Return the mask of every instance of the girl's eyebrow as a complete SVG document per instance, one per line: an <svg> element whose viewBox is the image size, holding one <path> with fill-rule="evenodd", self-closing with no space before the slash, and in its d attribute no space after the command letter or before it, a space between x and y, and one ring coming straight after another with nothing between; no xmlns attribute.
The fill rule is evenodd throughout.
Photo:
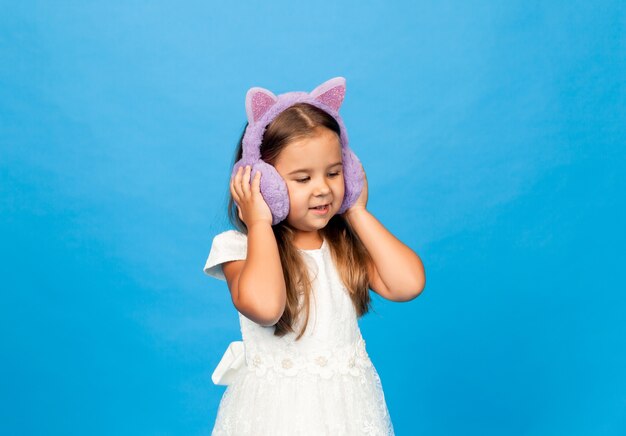
<svg viewBox="0 0 626 436"><path fill-rule="evenodd" d="M288 175L289 175L300 172L309 172L313 170L306 168L305 169L301 169L295 170L287 174ZM338 165L340 165L343 163L340 161L329 165L328 169Z"/></svg>

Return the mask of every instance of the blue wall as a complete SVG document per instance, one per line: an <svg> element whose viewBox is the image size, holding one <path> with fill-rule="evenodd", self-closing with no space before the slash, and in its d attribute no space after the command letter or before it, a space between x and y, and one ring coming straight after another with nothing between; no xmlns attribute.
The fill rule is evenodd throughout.
<svg viewBox="0 0 626 436"><path fill-rule="evenodd" d="M231 158L245 121L244 96L250 86L262 86L277 93L311 89L331 76L344 75L348 89L342 112L353 148L366 168L370 187L369 209L391 231L423 257L428 281L422 296L404 305L374 298L375 311L360 321L369 353L380 374L397 435L626 435L626 291L624 274L626 205L626 7L619 1L401 2L232 2L27 2L5 3L0 14L0 194L1 351L0 434L208 435L224 388L211 384L210 375L229 342L240 337L238 321L225 284L201 273L214 234L227 228L225 209Z"/></svg>

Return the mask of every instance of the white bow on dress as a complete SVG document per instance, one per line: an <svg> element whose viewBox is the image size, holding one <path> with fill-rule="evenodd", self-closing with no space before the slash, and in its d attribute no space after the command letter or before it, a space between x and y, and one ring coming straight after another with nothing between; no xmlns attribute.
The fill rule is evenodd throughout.
<svg viewBox="0 0 626 436"><path fill-rule="evenodd" d="M214 371L211 377L214 384L219 385L229 385L234 379L238 371L245 363L244 341L232 341Z"/></svg>

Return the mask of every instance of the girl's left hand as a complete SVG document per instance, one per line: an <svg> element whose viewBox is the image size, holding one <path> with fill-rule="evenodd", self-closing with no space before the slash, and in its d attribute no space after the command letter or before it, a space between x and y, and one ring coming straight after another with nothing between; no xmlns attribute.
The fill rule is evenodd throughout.
<svg viewBox="0 0 626 436"><path fill-rule="evenodd" d="M354 204L344 213L345 217L348 213L358 209L362 209L365 210L367 205L368 197L368 186L367 177L364 169L361 163L361 167L363 170L363 187L361 192L358 198Z"/></svg>

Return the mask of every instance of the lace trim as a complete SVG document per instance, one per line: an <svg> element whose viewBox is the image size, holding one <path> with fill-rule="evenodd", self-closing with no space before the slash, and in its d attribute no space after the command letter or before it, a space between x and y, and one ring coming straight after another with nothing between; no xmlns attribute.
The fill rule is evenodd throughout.
<svg viewBox="0 0 626 436"><path fill-rule="evenodd" d="M335 349L323 349L306 352L301 352L288 348L272 353L264 353L260 351L246 350L242 341L236 341L231 343L212 375L212 379L215 384L226 385L231 384L242 369L247 369L254 372L257 376L276 375L292 377L302 373L329 379L335 374L350 375L357 377L361 376L364 370L373 366L367 353L364 340L360 337L355 343L345 347L339 347Z"/></svg>
<svg viewBox="0 0 626 436"><path fill-rule="evenodd" d="M366 351L364 339L360 339L355 343L349 346L331 350L325 349L313 351L306 354L296 352L292 352L288 349L282 350L273 354L257 352L253 352L246 360L247 367L259 376L264 376L268 370L272 370L276 373L283 376L295 376L302 372L306 372L326 379L331 378L335 373L361 376L363 368L370 368L372 364Z"/></svg>

